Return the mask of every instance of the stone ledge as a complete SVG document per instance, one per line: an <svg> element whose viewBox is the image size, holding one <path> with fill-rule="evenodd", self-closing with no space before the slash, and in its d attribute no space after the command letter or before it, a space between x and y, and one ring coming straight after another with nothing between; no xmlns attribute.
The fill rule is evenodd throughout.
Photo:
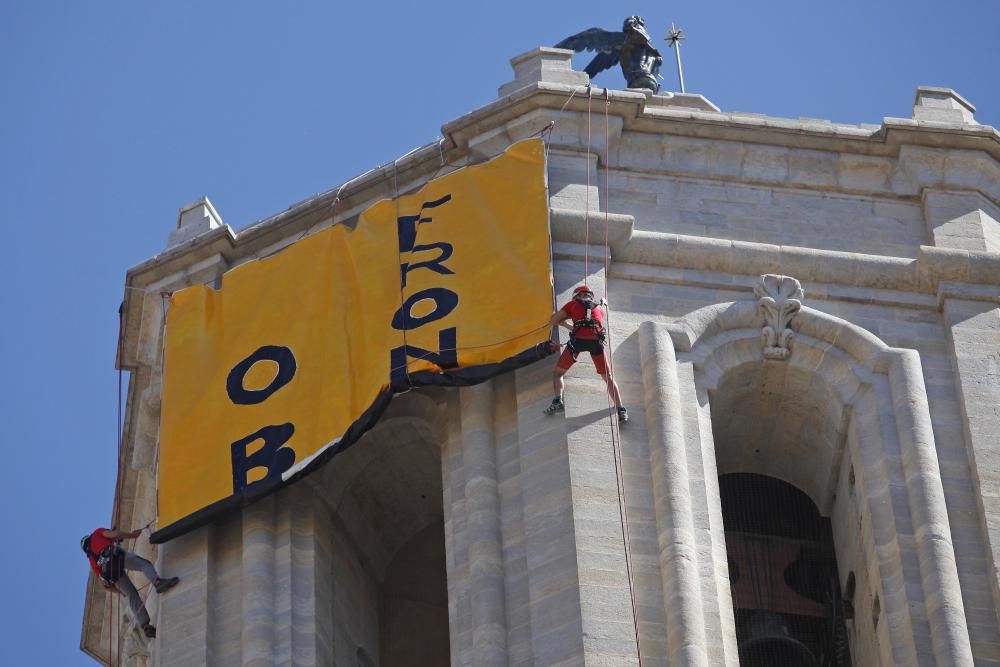
<svg viewBox="0 0 1000 667"><path fill-rule="evenodd" d="M1000 285L1000 253L941 248L930 246L920 246L918 260L921 270L921 286L927 291L936 290L939 282L943 280L959 283L979 284L996 286Z"/></svg>
<svg viewBox="0 0 1000 667"><path fill-rule="evenodd" d="M853 287L928 293L935 294L942 279L960 283L1000 286L1000 253L973 252L921 246L919 256L915 259L823 250L801 247L726 240L648 231L634 231L629 241L615 255L617 261L639 264L742 275L753 275L761 273L779 273L796 276L800 279Z"/></svg>
<svg viewBox="0 0 1000 667"><path fill-rule="evenodd" d="M969 301L980 301L1000 304L1000 294L993 285L978 285L963 283L957 283L949 281L941 281L938 286L937 303L939 309L943 309L945 300L954 299Z"/></svg>
<svg viewBox="0 0 1000 667"><path fill-rule="evenodd" d="M958 284L1000 286L1000 253L969 251L922 246L916 259L720 239L640 230L634 230L634 219L631 215L608 214L609 242L615 262L736 275L758 275L762 273L781 273L832 285L871 289L936 294L941 283L947 282L953 291ZM584 242L586 217L583 211L551 209L553 242L580 244ZM604 213L596 212L590 215L590 246L603 245ZM854 294L853 301L862 298Z"/></svg>
<svg viewBox="0 0 1000 667"><path fill-rule="evenodd" d="M656 284L730 291L752 294L760 276L752 273L736 274L712 271L629 263L616 261L610 271L610 278ZM906 291L847 286L808 280L808 295L811 300L831 301L904 308L913 310L940 311L939 299L933 295ZM560 259L583 259L583 245L557 244L553 250ZM991 288L976 286L960 285L961 289L977 289L986 292ZM969 295L961 298L970 299Z"/></svg>
<svg viewBox="0 0 1000 667"><path fill-rule="evenodd" d="M654 95L649 91L641 89L625 89L630 92L638 92L647 96L646 107L680 108L712 112L721 112L720 108L710 101L703 95L699 94L668 92L663 92Z"/></svg>
<svg viewBox="0 0 1000 667"><path fill-rule="evenodd" d="M567 209L553 208L550 211L550 224L554 241L582 244L586 241L592 246L603 246L605 237L605 222L607 222L607 233L609 246L614 253L619 252L633 235L634 225L634 217L626 214L616 214L593 211L588 215L583 211Z"/></svg>
<svg viewBox="0 0 1000 667"><path fill-rule="evenodd" d="M801 137L809 137L813 142L812 148L865 153L896 154L899 143L962 148L979 148L1000 161L1000 133L992 126L918 120L910 118L885 118L879 127L868 124L841 124L815 120L799 120L740 113L727 113L654 103L653 98L632 90L610 90L611 113L625 119L625 131L659 131L673 134L801 147ZM587 112L587 86L539 81L531 83L443 125L441 133L459 147L465 146L469 139L537 108L553 109L553 119L559 111ZM905 133L893 142L888 141L888 132L899 129ZM782 140L781 135L791 132L799 137L797 141ZM761 129L774 130L774 135L761 135ZM653 121L658 129L646 126ZM665 121L680 121L663 126Z"/></svg>

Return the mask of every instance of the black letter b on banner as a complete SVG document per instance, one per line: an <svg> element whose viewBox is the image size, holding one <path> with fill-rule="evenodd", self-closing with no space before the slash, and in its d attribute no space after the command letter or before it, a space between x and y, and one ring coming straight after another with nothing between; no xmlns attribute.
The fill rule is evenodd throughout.
<svg viewBox="0 0 1000 667"><path fill-rule="evenodd" d="M233 443L231 448L234 494L238 494L257 483L265 481L281 482L281 475L293 465L295 460L295 451L282 446L290 439L295 430L292 423L266 426L254 433ZM248 473L252 468L265 468L267 472L264 478L256 482L248 483ZM257 440L263 440L263 446L252 454L247 454L248 447Z"/></svg>

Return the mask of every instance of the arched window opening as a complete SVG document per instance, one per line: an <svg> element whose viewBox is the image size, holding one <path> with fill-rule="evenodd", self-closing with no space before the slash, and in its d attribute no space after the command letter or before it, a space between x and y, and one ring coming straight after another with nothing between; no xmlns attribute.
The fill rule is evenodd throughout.
<svg viewBox="0 0 1000 667"><path fill-rule="evenodd" d="M809 497L795 487L776 478L750 473L732 473L720 476L720 490L740 659L742 667L849 667L850 663L842 601L829 519L823 517Z"/></svg>
<svg viewBox="0 0 1000 667"><path fill-rule="evenodd" d="M330 641L336 659L329 663L366 667L402 667L419 664L429 667L443 667L450 664L447 576L440 447L436 433L425 418L409 414L422 409L416 393L395 399L395 410L357 443L306 481L329 509L329 541L320 552L330 564L325 594L330 596Z"/></svg>
<svg viewBox="0 0 1000 667"><path fill-rule="evenodd" d="M447 585L445 567L445 547L444 524L439 522L420 531L397 552L387 570L379 591L379 622L380 666L385 667L420 665L431 667L447 667L450 663Z"/></svg>

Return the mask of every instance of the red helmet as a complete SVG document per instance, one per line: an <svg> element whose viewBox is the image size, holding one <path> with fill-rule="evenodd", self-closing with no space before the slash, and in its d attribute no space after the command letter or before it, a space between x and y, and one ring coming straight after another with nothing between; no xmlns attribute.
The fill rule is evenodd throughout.
<svg viewBox="0 0 1000 667"><path fill-rule="evenodd" d="M575 288L573 292L573 297L575 298L581 294L586 293L590 293L593 297L594 293L593 290L586 285L582 285Z"/></svg>

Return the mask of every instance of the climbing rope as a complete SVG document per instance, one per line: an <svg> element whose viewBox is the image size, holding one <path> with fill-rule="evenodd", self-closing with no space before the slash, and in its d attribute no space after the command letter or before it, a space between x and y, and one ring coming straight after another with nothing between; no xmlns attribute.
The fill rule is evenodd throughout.
<svg viewBox="0 0 1000 667"><path fill-rule="evenodd" d="M627 575L637 653L638 665L642 665L638 610L636 597L628 513L628 504L625 480L620 428L616 415L616 407L611 397L611 390L615 385L612 332L610 307L605 303L607 345L606 360L608 376L607 398L610 426L611 444L614 463ZM605 175L604 228L604 272L606 301L610 301L610 283L609 270L610 266L609 173L610 143L609 116L610 99L609 90L604 88L605 104L605 145L604 168ZM589 277L589 228L590 224L589 197L591 184L590 177L590 159L592 140L592 91L588 85L588 129L586 163L587 177L587 192L585 208L585 240L584 285Z"/></svg>
<svg viewBox="0 0 1000 667"><path fill-rule="evenodd" d="M585 198L585 236L584 243L585 255L583 284L587 284L589 277L589 230L590 224L589 211L591 183L590 174L590 161L592 138L591 126L592 108L592 88L590 84L587 85L588 96L587 131L587 152L585 156L586 161L585 168L587 176L587 184Z"/></svg>
<svg viewBox="0 0 1000 667"><path fill-rule="evenodd" d="M114 593L111 589L106 589L107 624L109 641L108 650L108 664L113 666L113 645L112 620L114 617L113 605L114 601Z"/></svg>
<svg viewBox="0 0 1000 667"><path fill-rule="evenodd" d="M116 430L116 447L117 451L116 476L111 525L111 530L119 530L121 518L121 495L123 480L123 413L122 406L124 394L123 367L124 341L124 302L119 309L119 326L116 355L116 364L118 368L117 389ZM121 665L124 636L122 632L121 621L122 601L114 589L107 589L108 601L109 665ZM130 546L126 539L125 550L134 551L135 541ZM155 518L140 529L140 534L151 526ZM169 293L161 292L161 298L169 298ZM117 634L117 646L115 642L115 634ZM166 306L163 302L164 314ZM148 290L136 290L146 292ZM127 576L123 573L119 576Z"/></svg>
<svg viewBox="0 0 1000 667"><path fill-rule="evenodd" d="M638 614L635 589L633 565L628 517L628 508L621 440L620 427L617 419L611 418L612 443L615 457L616 474L619 494L619 504L626 560L626 566L632 609L638 661L640 667L642 663ZM604 266L605 276L605 295L610 293L609 260L609 168L610 150L609 113L610 101L609 90L605 88L605 210ZM606 312L608 323L606 328L609 348L607 357L609 377L615 387L610 308Z"/></svg>
<svg viewBox="0 0 1000 667"><path fill-rule="evenodd" d="M173 293L168 291L160 291L161 303L161 319L159 335L160 345L159 344L160 370L161 378L163 371L163 366L165 362L165 340L167 321L168 306ZM154 450L152 460L152 476L154 480L158 480L159 455L160 437L155 438ZM159 515L159 483L154 484L154 499L153 518L149 525L153 523Z"/></svg>
<svg viewBox="0 0 1000 667"><path fill-rule="evenodd" d="M116 476L111 525L112 530L118 530L120 515L120 500L122 480L122 416L123 372L122 367L124 332L124 301L119 308L119 325L116 355L116 365L118 369L117 387L116 424L115 428L117 449L116 468ZM122 637L120 623L120 601L114 591L109 589L107 593L109 597L109 665L120 664ZM118 634L117 653L114 652L114 637L116 629Z"/></svg>

